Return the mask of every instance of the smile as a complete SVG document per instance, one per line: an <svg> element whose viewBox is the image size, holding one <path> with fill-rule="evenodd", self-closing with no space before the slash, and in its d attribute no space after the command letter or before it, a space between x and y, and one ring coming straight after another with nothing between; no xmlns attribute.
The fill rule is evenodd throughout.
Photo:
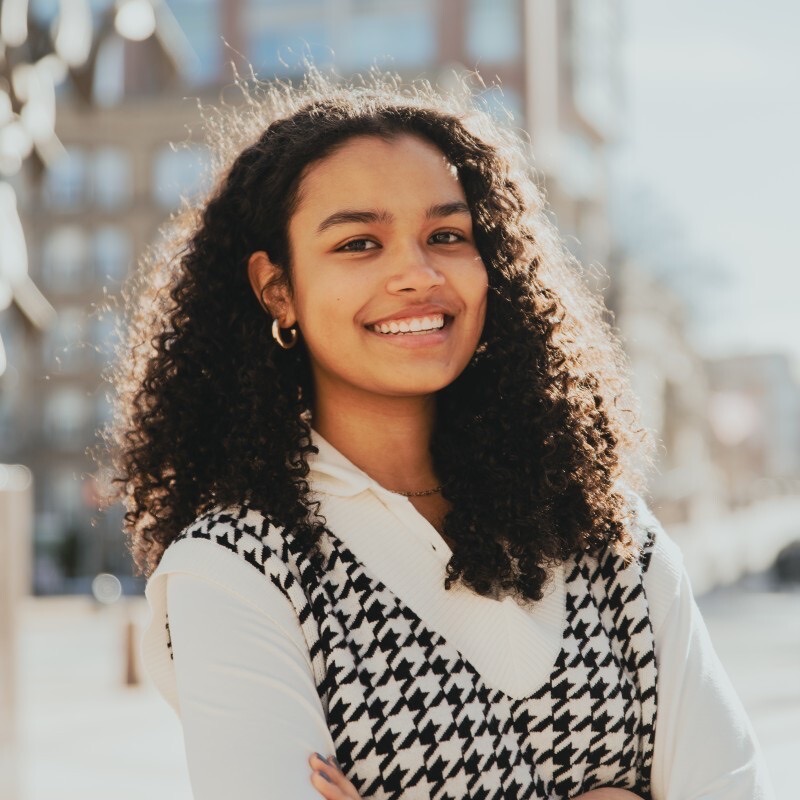
<svg viewBox="0 0 800 800"><path fill-rule="evenodd" d="M427 333L438 330L444 327L445 322L445 318L443 314L435 314L428 316L411 318L375 324L369 327L376 333L394 335L410 335Z"/></svg>

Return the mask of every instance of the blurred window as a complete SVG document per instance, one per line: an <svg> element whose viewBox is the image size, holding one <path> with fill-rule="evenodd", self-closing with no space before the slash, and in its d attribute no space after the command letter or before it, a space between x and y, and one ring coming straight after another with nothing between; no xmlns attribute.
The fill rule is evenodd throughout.
<svg viewBox="0 0 800 800"><path fill-rule="evenodd" d="M518 126L523 123L521 95L515 89L491 86L476 96L476 104L500 121Z"/></svg>
<svg viewBox="0 0 800 800"><path fill-rule="evenodd" d="M94 425L98 429L111 421L114 409L106 391L99 391L95 398L94 405L95 416Z"/></svg>
<svg viewBox="0 0 800 800"><path fill-rule="evenodd" d="M521 54L521 25L519 0L469 0L467 14L467 51L470 59L493 64L503 64L515 61Z"/></svg>
<svg viewBox="0 0 800 800"><path fill-rule="evenodd" d="M216 81L219 76L223 44L220 29L220 4L215 0L168 0L167 4L173 13L184 34L189 41L196 57L189 65L187 78L193 85L212 83Z"/></svg>
<svg viewBox="0 0 800 800"><path fill-rule="evenodd" d="M91 164L91 177L92 181L91 192L91 199L94 205L111 210L123 208L130 203L132 186L132 167L130 153L121 147L101 147L94 152Z"/></svg>
<svg viewBox="0 0 800 800"><path fill-rule="evenodd" d="M154 199L161 208L172 210L178 208L183 197L190 198L200 194L207 186L209 178L208 167L208 150L200 146L188 146L175 149L165 144L155 155L153 166L153 187Z"/></svg>
<svg viewBox="0 0 800 800"><path fill-rule="evenodd" d="M26 383L18 368L24 368L27 338L23 326L19 324L13 315L0 313L0 347L4 353L0 353L0 362L5 361L5 371L0 372L0 448L7 459L24 440L26 423L25 414L29 406L26 402Z"/></svg>
<svg viewBox="0 0 800 800"><path fill-rule="evenodd" d="M118 36L109 36L99 43L96 59L92 87L92 100L98 107L111 107L120 103L124 99L125 83L125 40Z"/></svg>
<svg viewBox="0 0 800 800"><path fill-rule="evenodd" d="M81 209L85 200L87 177L87 159L83 150L70 145L67 149L66 154L54 162L46 171L44 183L44 201L46 206L55 209Z"/></svg>
<svg viewBox="0 0 800 800"><path fill-rule="evenodd" d="M289 4L252 0L247 5L244 17L244 25L248 38L248 55L258 75L269 79L272 75L303 71L303 59L310 58L319 67L328 66L332 61L332 42L330 38L330 26L326 17L326 4L320 0L303 0Z"/></svg>
<svg viewBox="0 0 800 800"><path fill-rule="evenodd" d="M117 288L125 278L128 272L132 256L132 247L129 235L124 229L118 226L109 225L99 227L95 232L92 238L92 252L94 267L94 277L97 282Z"/></svg>
<svg viewBox="0 0 800 800"><path fill-rule="evenodd" d="M54 391L48 397L45 404L43 430L46 437L57 445L70 448L80 447L86 444L87 440L86 426L89 420L90 410L90 398L86 397L85 392L74 388L61 388Z"/></svg>
<svg viewBox="0 0 800 800"><path fill-rule="evenodd" d="M86 315L82 308L75 307L67 307L59 310L56 320L47 331L43 340L45 368L59 372L71 373L79 370L85 365L88 345L85 338Z"/></svg>
<svg viewBox="0 0 800 800"><path fill-rule="evenodd" d="M572 70L574 102L581 115L595 128L606 135L612 135L617 110L620 100L618 96L618 75L620 67L617 61L620 34L617 29L617 16L609 3L596 0L573 0L572 9L573 21L571 51L573 55Z"/></svg>
<svg viewBox="0 0 800 800"><path fill-rule="evenodd" d="M435 59L436 47L435 3L417 2L380 2L372 3L353 15L341 49L341 59L350 70L368 67L375 63L388 69L430 64Z"/></svg>
<svg viewBox="0 0 800 800"><path fill-rule="evenodd" d="M117 328L117 319L115 315L106 309L93 318L90 323L92 334L92 348L98 360L104 364L109 363L115 357L115 349L118 341Z"/></svg>
<svg viewBox="0 0 800 800"><path fill-rule="evenodd" d="M42 505L46 510L70 517L81 510L83 504L82 491L82 483L76 470L67 466L57 468L52 468L45 473L43 484Z"/></svg>
<svg viewBox="0 0 800 800"><path fill-rule="evenodd" d="M69 6L71 3L66 3L62 0L30 0L30 13L36 20L42 23L50 23L57 17L63 6ZM95 17L99 16L113 4L116 0L89 0L89 6Z"/></svg>
<svg viewBox="0 0 800 800"><path fill-rule="evenodd" d="M60 0L30 0L30 13L38 22L47 23L51 22L58 14L60 4Z"/></svg>
<svg viewBox="0 0 800 800"><path fill-rule="evenodd" d="M81 227L74 225L63 225L55 228L46 236L42 253L42 272L44 280L49 288L61 292L79 292L84 288L89 258L86 232Z"/></svg>

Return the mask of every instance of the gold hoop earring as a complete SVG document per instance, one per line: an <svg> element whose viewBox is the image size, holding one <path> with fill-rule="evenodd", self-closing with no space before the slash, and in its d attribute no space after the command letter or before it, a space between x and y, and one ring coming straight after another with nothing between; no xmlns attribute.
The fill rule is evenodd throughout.
<svg viewBox="0 0 800 800"><path fill-rule="evenodd" d="M281 329L277 318L273 320L271 331L273 338L282 349L287 350L295 346L297 342L298 334L297 329L293 327L289 328L289 340L285 341L282 336Z"/></svg>

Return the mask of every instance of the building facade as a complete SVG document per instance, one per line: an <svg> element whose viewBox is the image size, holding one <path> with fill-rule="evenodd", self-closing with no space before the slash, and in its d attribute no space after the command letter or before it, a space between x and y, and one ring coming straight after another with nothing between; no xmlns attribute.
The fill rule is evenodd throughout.
<svg viewBox="0 0 800 800"><path fill-rule="evenodd" d="M244 75L249 62L260 79L299 77L306 57L347 77L375 66L400 73L407 81L422 77L442 86L477 69L488 85L476 92L478 102L530 138L533 157L561 232L584 263L610 262L605 150L615 134L613 123L618 82L619 12L615 0L290 0L266 3L253 0L169 0L158 14L155 34L137 43L109 33L97 46L92 74L84 78L84 96L65 90L58 99L57 133L66 153L40 177L30 175L20 190L21 214L29 247L30 273L57 310L57 317L40 342L12 345L24 365L6 419L15 421L5 457L29 465L35 478L34 584L37 592L87 591L93 575L108 570L124 578L132 573L122 538L120 508L99 512L96 507L97 466L87 451L100 443L95 434L110 414L102 373L113 364L118 294L137 258L157 234L160 222L203 182L203 147L192 139L198 123L197 96L215 104L232 80L231 60ZM43 14L54 4L33 3L33 12ZM95 0L93 7L98 15L112 3Z"/></svg>

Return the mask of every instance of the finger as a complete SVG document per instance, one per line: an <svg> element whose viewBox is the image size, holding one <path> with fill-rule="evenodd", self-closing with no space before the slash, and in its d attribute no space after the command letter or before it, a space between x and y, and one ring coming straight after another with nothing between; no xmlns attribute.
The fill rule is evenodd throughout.
<svg viewBox="0 0 800 800"><path fill-rule="evenodd" d="M341 770L336 759L332 756L325 758L319 753L315 753L310 757L309 762L313 770L321 772L331 779L332 783L344 792L344 796L353 800L360 800L358 793L353 784L349 781Z"/></svg>
<svg viewBox="0 0 800 800"><path fill-rule="evenodd" d="M348 797L340 787L333 783L332 777L328 776L327 773L320 770L312 772L311 777L312 786L318 791L320 795L328 800L349 800Z"/></svg>

